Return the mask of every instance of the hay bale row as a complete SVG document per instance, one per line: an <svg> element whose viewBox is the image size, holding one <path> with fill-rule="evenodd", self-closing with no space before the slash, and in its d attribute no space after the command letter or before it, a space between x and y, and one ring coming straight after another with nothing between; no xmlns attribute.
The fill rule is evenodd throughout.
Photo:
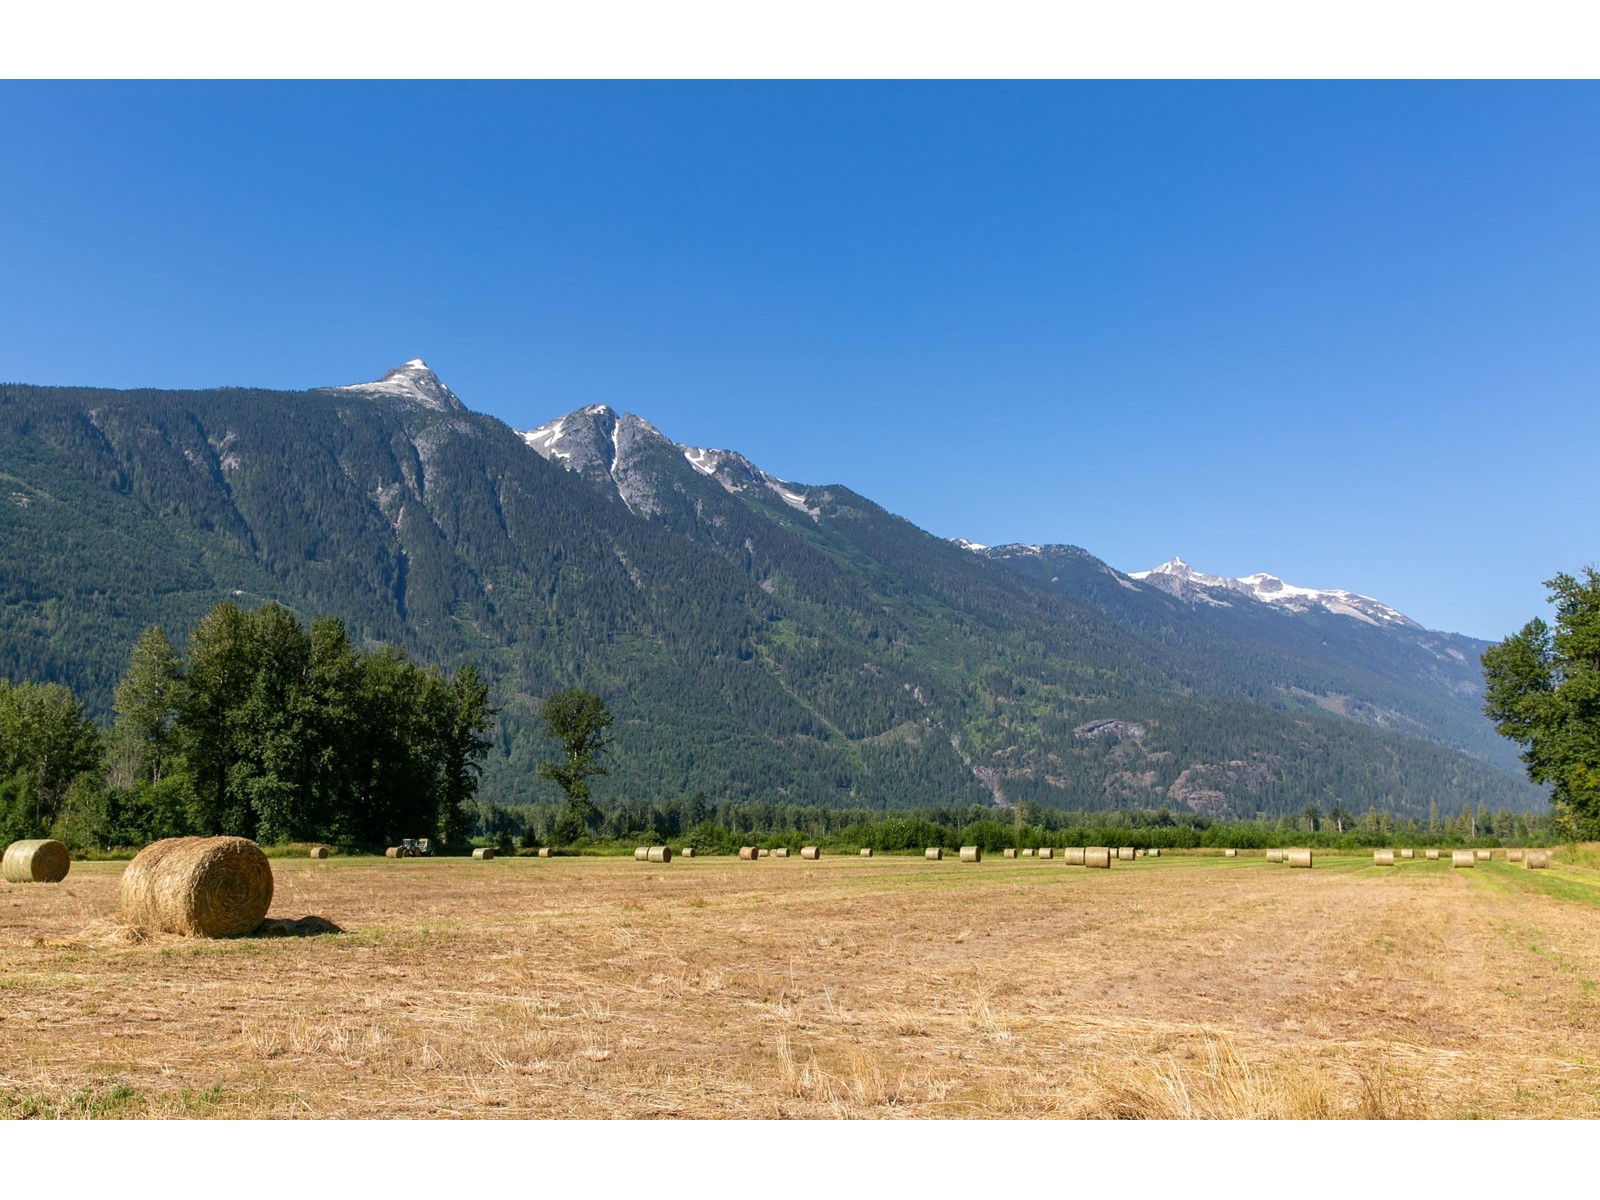
<svg viewBox="0 0 1600 1200"><path fill-rule="evenodd" d="M1021 857L1036 857L1036 850L1032 848L1024 848L1020 851Z"/></svg>
<svg viewBox="0 0 1600 1200"><path fill-rule="evenodd" d="M1477 860L1474 852L1470 850L1453 850L1452 855L1452 868L1474 868Z"/></svg>
<svg viewBox="0 0 1600 1200"><path fill-rule="evenodd" d="M669 863L673 856L670 847L663 845L647 847L646 861L650 863Z"/></svg>
<svg viewBox="0 0 1600 1200"><path fill-rule="evenodd" d="M772 857L772 852L770 848L761 848L759 851L759 857L764 858Z"/></svg>
<svg viewBox="0 0 1600 1200"><path fill-rule="evenodd" d="M1507 851L1507 862L1516 862L1523 861L1524 857L1524 851L1520 849L1512 849Z"/></svg>
<svg viewBox="0 0 1600 1200"><path fill-rule="evenodd" d="M1101 868L1110 869L1113 853L1109 847L1086 847L1084 851L1084 866L1092 868Z"/></svg>
<svg viewBox="0 0 1600 1200"><path fill-rule="evenodd" d="M231 937L252 933L265 917L273 896L273 876L269 860L255 843L238 837L188 837L159 840L138 853L123 873L120 890L120 912L125 923L186 936Z"/></svg>
<svg viewBox="0 0 1600 1200"><path fill-rule="evenodd" d="M638 846L634 852L634 861L647 862L649 859L650 848L646 846Z"/></svg>
<svg viewBox="0 0 1600 1200"><path fill-rule="evenodd" d="M1038 857L1044 859L1051 859L1054 855L1054 849L1050 847L1043 847L1038 849Z"/></svg>
<svg viewBox="0 0 1600 1200"><path fill-rule="evenodd" d="M981 861L981 847L974 845L970 846L964 846L959 849L959 855L960 861L976 863Z"/></svg>
<svg viewBox="0 0 1600 1200"><path fill-rule="evenodd" d="M1492 851L1487 849L1480 849L1475 851L1476 857L1478 861L1490 861L1492 858Z"/></svg>
<svg viewBox="0 0 1600 1200"><path fill-rule="evenodd" d="M816 860L820 858L821 851L819 847L813 845L802 847L800 853L801 858L807 860Z"/></svg>
<svg viewBox="0 0 1600 1200"><path fill-rule="evenodd" d="M1405 859L1414 859L1415 855L1415 850L1410 848L1404 848L1399 851L1400 858Z"/></svg>
<svg viewBox="0 0 1600 1200"><path fill-rule="evenodd" d="M1269 863L1281 863L1286 862L1287 852L1280 849L1270 849L1266 851L1265 859Z"/></svg>
<svg viewBox="0 0 1600 1200"><path fill-rule="evenodd" d="M1439 860L1441 856L1441 851L1435 848L1430 848L1425 851L1425 856L1426 860Z"/></svg>
<svg viewBox="0 0 1600 1200"><path fill-rule="evenodd" d="M1071 847L1064 850L1064 857L1066 865L1073 866L1085 866L1086 847Z"/></svg>
<svg viewBox="0 0 1600 1200"><path fill-rule="evenodd" d="M1395 853L1391 850L1375 850L1373 853L1374 865L1381 866L1391 866L1395 865Z"/></svg>
<svg viewBox="0 0 1600 1200"><path fill-rule="evenodd" d="M862 848L859 852L859 857L865 858L869 858L873 857L873 852L872 848L868 847L866 848Z"/></svg>
<svg viewBox="0 0 1600 1200"><path fill-rule="evenodd" d="M1287 852L1287 865L1292 868L1313 868L1313 853L1310 848L1304 849L1292 849Z"/></svg>
<svg viewBox="0 0 1600 1200"><path fill-rule="evenodd" d="M738 854L739 860L752 861L759 857L759 852L757 848L752 846L745 846L740 848Z"/></svg>
<svg viewBox="0 0 1600 1200"><path fill-rule="evenodd" d="M778 847L771 850L771 857L778 858L786 858L790 856L790 850L786 847Z"/></svg>
<svg viewBox="0 0 1600 1200"><path fill-rule="evenodd" d="M1157 858L1161 856L1161 850L1158 848L1150 848L1147 853L1148 857Z"/></svg>
<svg viewBox="0 0 1600 1200"><path fill-rule="evenodd" d="M931 861L937 861L942 859L942 848L938 847L928 847L925 851L925 859Z"/></svg>
<svg viewBox="0 0 1600 1200"><path fill-rule="evenodd" d="M486 861L492 860L496 857L496 853L495 849L487 847L482 847L473 849L471 856L474 860Z"/></svg>
<svg viewBox="0 0 1600 1200"><path fill-rule="evenodd" d="M1018 852L1016 848L1007 847L1003 849L1002 853L1004 859L1014 859L1018 857Z"/></svg>
<svg viewBox="0 0 1600 1200"><path fill-rule="evenodd" d="M1545 869L1549 868L1550 852L1546 850L1529 850L1525 852L1524 863L1525 869Z"/></svg>
<svg viewBox="0 0 1600 1200"><path fill-rule="evenodd" d="M70 869L70 855L62 842L51 839L27 839L11 843L0 858L0 875L7 883L58 883L66 877Z"/></svg>

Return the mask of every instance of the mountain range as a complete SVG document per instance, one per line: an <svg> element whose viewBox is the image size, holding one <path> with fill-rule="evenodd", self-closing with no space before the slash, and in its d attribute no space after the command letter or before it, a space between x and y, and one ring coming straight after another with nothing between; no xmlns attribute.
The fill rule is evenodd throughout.
<svg viewBox="0 0 1600 1200"><path fill-rule="evenodd" d="M232 388L177 392L0 385L0 676L67 682L102 717L135 636L150 623L180 637L212 603L278 601L305 619L333 612L363 641L394 641L441 667L474 660L490 679L501 718L483 795L506 805L548 796L533 769L546 752L535 713L549 690L579 684L601 693L618 719L609 795L647 797L701 792L737 800L862 808L1035 804L1061 808L1182 807L1216 816L1290 813L1309 803L1422 815L1430 805L1539 808L1543 801L1481 714L1480 642L1422 627L1366 596L1293 587L1266 575L1228 581L1178 562L1127 576L1075 546L981 546L936 538L846 487L783 481L733 451L678 446L640 417L589 406L523 432L469 409L418 359L369 382L294 393Z"/></svg>

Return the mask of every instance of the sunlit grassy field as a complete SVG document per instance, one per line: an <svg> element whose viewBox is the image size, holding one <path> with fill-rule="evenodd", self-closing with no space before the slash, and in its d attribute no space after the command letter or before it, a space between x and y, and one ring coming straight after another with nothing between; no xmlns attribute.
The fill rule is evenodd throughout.
<svg viewBox="0 0 1600 1200"><path fill-rule="evenodd" d="M65 884L0 886L0 1114L15 1117L769 1117L1600 1118L1600 870L1592 853L1563 852L1544 873L1498 859L1467 871L1419 858L1389 869L1321 855L1310 872L1266 864L1261 857L1162 857L1092 871L1041 860L679 859L662 866L615 859L275 860L274 918L326 917L344 933L201 942L124 930L114 921L121 862L77 863Z"/></svg>

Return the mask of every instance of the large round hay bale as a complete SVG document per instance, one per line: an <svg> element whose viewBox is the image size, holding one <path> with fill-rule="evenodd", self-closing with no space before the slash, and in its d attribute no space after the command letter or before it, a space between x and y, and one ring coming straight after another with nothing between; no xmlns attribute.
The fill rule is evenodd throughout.
<svg viewBox="0 0 1600 1200"><path fill-rule="evenodd" d="M1475 852L1478 861L1490 861L1492 858L1492 850L1486 849L1480 849Z"/></svg>
<svg viewBox="0 0 1600 1200"><path fill-rule="evenodd" d="M1133 861L1136 856L1136 849L1133 847L1125 846L1117 848L1117 856L1120 861Z"/></svg>
<svg viewBox="0 0 1600 1200"><path fill-rule="evenodd" d="M310 847L308 853L308 858L316 860L323 860L329 858L329 848L326 846L319 845Z"/></svg>
<svg viewBox="0 0 1600 1200"><path fill-rule="evenodd" d="M1265 856L1267 863L1284 863L1286 856L1286 852L1280 849L1267 849Z"/></svg>
<svg viewBox="0 0 1600 1200"><path fill-rule="evenodd" d="M1085 865L1086 847L1069 847L1064 849L1063 854L1065 864L1070 866L1074 865L1081 866Z"/></svg>
<svg viewBox="0 0 1600 1200"><path fill-rule="evenodd" d="M1231 858L1237 856L1237 849L1231 848L1227 848L1223 850L1223 856Z"/></svg>
<svg viewBox="0 0 1600 1200"><path fill-rule="evenodd" d="M188 837L160 840L146 847L129 864L121 878L120 909L124 922L184 936L233 937L253 932L269 910L273 893L273 875L269 861L256 843L239 837Z"/></svg>
<svg viewBox="0 0 1600 1200"><path fill-rule="evenodd" d="M1102 868L1109 869L1113 858L1113 853L1109 847L1085 847L1083 866L1094 868Z"/></svg>
<svg viewBox="0 0 1600 1200"><path fill-rule="evenodd" d="M771 849L771 857L778 858L786 858L790 856L790 850L786 847L779 847Z"/></svg>
<svg viewBox="0 0 1600 1200"><path fill-rule="evenodd" d="M1527 850L1524 857L1524 869L1549 869L1549 850Z"/></svg>
<svg viewBox="0 0 1600 1200"><path fill-rule="evenodd" d="M0 859L0 876L8 883L55 883L64 879L70 870L70 855L62 842L51 839L30 839L11 842Z"/></svg>
<svg viewBox="0 0 1600 1200"><path fill-rule="evenodd" d="M669 863L672 858L672 852L669 846L651 846L647 850L646 861L652 863Z"/></svg>
<svg viewBox="0 0 1600 1200"><path fill-rule="evenodd" d="M1054 849L1051 847L1043 847L1038 849L1038 857L1044 859L1051 859L1054 855Z"/></svg>
<svg viewBox="0 0 1600 1200"><path fill-rule="evenodd" d="M938 847L928 847L925 851L925 860L936 861L942 859L942 848Z"/></svg>
<svg viewBox="0 0 1600 1200"><path fill-rule="evenodd" d="M964 846L960 848L959 853L960 862L981 862L981 847L974 845L970 846Z"/></svg>
<svg viewBox="0 0 1600 1200"><path fill-rule="evenodd" d="M761 848L758 852L758 857L765 858L771 857L772 851L768 848Z"/></svg>
<svg viewBox="0 0 1600 1200"><path fill-rule="evenodd" d="M1457 868L1473 868L1476 864L1476 854L1471 850L1453 850L1452 855L1452 867Z"/></svg>
<svg viewBox="0 0 1600 1200"><path fill-rule="evenodd" d="M385 851L385 857L391 859L397 859L404 856L403 847L388 847Z"/></svg>
<svg viewBox="0 0 1600 1200"><path fill-rule="evenodd" d="M759 852L757 848L752 846L744 846L739 849L738 856L741 860L752 861L759 857Z"/></svg>
<svg viewBox="0 0 1600 1200"><path fill-rule="evenodd" d="M801 847L800 858L808 860L817 860L820 856L820 848L813 845Z"/></svg>
<svg viewBox="0 0 1600 1200"><path fill-rule="evenodd" d="M1415 850L1410 848L1404 848L1399 851L1399 857L1403 859L1414 859L1415 855Z"/></svg>
<svg viewBox="0 0 1600 1200"><path fill-rule="evenodd" d="M1286 852L1288 866L1292 868L1313 868L1313 853L1311 849L1291 849Z"/></svg>
<svg viewBox="0 0 1600 1200"><path fill-rule="evenodd" d="M1016 859L1018 852L1016 848L1009 847L1003 849L1002 854L1004 859Z"/></svg>
<svg viewBox="0 0 1600 1200"><path fill-rule="evenodd" d="M1391 866L1395 865L1395 853L1391 850L1374 850L1373 855L1374 861L1374 865L1381 866Z"/></svg>
<svg viewBox="0 0 1600 1200"><path fill-rule="evenodd" d="M1158 848L1150 848L1148 851L1148 857L1157 858L1161 856L1161 850Z"/></svg>
<svg viewBox="0 0 1600 1200"><path fill-rule="evenodd" d="M1033 848L1024 848L1020 851L1021 857L1034 857L1037 851Z"/></svg>
<svg viewBox="0 0 1600 1200"><path fill-rule="evenodd" d="M472 852L471 857L476 860L492 860L496 857L496 852L494 848L482 847L484 848L475 848Z"/></svg>
<svg viewBox="0 0 1600 1200"><path fill-rule="evenodd" d="M869 858L873 857L873 852L872 848L868 847L866 848L862 848L859 852L859 857L865 858Z"/></svg>
<svg viewBox="0 0 1600 1200"><path fill-rule="evenodd" d="M1425 849L1425 860L1439 860L1441 856L1440 850L1436 849Z"/></svg>
<svg viewBox="0 0 1600 1200"><path fill-rule="evenodd" d="M635 861L644 862L648 861L650 848L645 846L640 846L635 848L634 855Z"/></svg>
<svg viewBox="0 0 1600 1200"><path fill-rule="evenodd" d="M536 857L541 858L550 858L554 856L554 852L552 847L539 847L536 851Z"/></svg>
<svg viewBox="0 0 1600 1200"><path fill-rule="evenodd" d="M695 856L695 849L691 846L684 846L679 852L680 857L691 858Z"/></svg>
<svg viewBox="0 0 1600 1200"><path fill-rule="evenodd" d="M1524 851L1520 849L1509 849L1506 856L1508 862L1516 862L1523 861L1524 855Z"/></svg>

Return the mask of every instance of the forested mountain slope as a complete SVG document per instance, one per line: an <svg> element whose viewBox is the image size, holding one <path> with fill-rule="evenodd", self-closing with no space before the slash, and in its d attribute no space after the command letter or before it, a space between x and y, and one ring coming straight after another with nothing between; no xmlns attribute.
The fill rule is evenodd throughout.
<svg viewBox="0 0 1600 1200"><path fill-rule="evenodd" d="M229 389L173 393L0 385L0 676L68 683L101 715L141 628L159 622L177 639L216 600L277 600L305 619L332 612L360 639L395 641L440 666L479 662L503 712L483 794L504 804L535 796L533 764L545 751L532 716L545 693L572 684L598 690L617 716L618 750L604 794L646 797L687 793L857 807L1030 802L1073 808L1176 805L1247 815L1297 810L1308 802L1425 813L1429 802L1527 808L1543 801L1522 779L1466 754L1422 689L1371 672L1342 675L1299 643L1252 643L1248 625L1195 632L1168 595L1135 609L930 536L843 487L807 487L775 481L733 453L678 448L640 419L591 408L525 436L468 409L416 361L372 385L298 393ZM1388 712L1378 729L1319 709ZM1310 657L1299 677L1279 668L1297 654Z"/></svg>

